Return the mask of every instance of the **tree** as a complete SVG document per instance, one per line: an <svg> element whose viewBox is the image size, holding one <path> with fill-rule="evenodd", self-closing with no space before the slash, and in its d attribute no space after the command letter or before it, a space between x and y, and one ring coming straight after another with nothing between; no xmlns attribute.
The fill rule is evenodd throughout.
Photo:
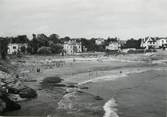
<svg viewBox="0 0 167 117"><path fill-rule="evenodd" d="M39 47L40 49L40 45L38 40L37 39L36 35L34 34L33 33L33 38L28 44L28 48L27 49L28 53L32 54L36 54L38 49Z"/></svg>
<svg viewBox="0 0 167 117"><path fill-rule="evenodd" d="M39 45L39 47L46 46L48 46L48 42L49 38L44 34L38 34L36 38Z"/></svg>
<svg viewBox="0 0 167 117"><path fill-rule="evenodd" d="M7 38L0 38L0 54L2 59L6 59L8 48L8 42L9 42Z"/></svg>
<svg viewBox="0 0 167 117"><path fill-rule="evenodd" d="M56 44L52 43L50 46L52 53L57 54L61 53L63 49L63 48L60 44Z"/></svg>
<svg viewBox="0 0 167 117"><path fill-rule="evenodd" d="M28 44L28 48L27 49L28 53L35 54L37 53L38 49L44 46L46 47L49 46L49 41L48 37L44 34L38 34L36 37L36 34L33 34L33 38Z"/></svg>
<svg viewBox="0 0 167 117"><path fill-rule="evenodd" d="M19 35L16 37L11 37L10 39L12 44L13 43L28 43L29 41L26 35Z"/></svg>
<svg viewBox="0 0 167 117"><path fill-rule="evenodd" d="M140 48L141 40L142 39L136 40L132 38L129 40L127 40L127 41L124 48L134 48L139 49Z"/></svg>
<svg viewBox="0 0 167 117"><path fill-rule="evenodd" d="M91 38L93 39L88 40L85 38L81 38L81 40L82 46L86 47L88 51L96 51L96 49L95 38Z"/></svg>
<svg viewBox="0 0 167 117"><path fill-rule="evenodd" d="M49 47L42 46L44 47L39 48L37 52L39 54L44 55L48 55L52 53L51 50L51 48Z"/></svg>
<svg viewBox="0 0 167 117"><path fill-rule="evenodd" d="M51 34L49 37L49 40L55 43L59 43L60 42L59 39L59 35L55 34Z"/></svg>
<svg viewBox="0 0 167 117"><path fill-rule="evenodd" d="M63 43L70 40L71 38L67 36L65 37L60 39L60 43Z"/></svg>
<svg viewBox="0 0 167 117"><path fill-rule="evenodd" d="M21 53L25 53L24 54L26 53L26 48L27 47L23 46L21 48Z"/></svg>

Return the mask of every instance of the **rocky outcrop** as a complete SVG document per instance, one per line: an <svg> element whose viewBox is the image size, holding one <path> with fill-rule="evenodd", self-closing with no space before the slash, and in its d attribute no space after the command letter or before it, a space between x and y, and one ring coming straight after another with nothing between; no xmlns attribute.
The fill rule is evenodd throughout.
<svg viewBox="0 0 167 117"><path fill-rule="evenodd" d="M22 98L36 98L37 96L37 92L33 89L28 87L24 87L26 88L19 90L19 96Z"/></svg>
<svg viewBox="0 0 167 117"><path fill-rule="evenodd" d="M103 105L103 100L95 100L95 96L87 93L85 92L78 91L74 91L65 95L64 96L59 102L58 105L58 109L63 110L74 113L83 113L81 112L85 113L85 112L90 114L91 115L97 116L101 115L101 117L104 113L103 109L101 105Z"/></svg>
<svg viewBox="0 0 167 117"><path fill-rule="evenodd" d="M0 108L1 110L0 111L1 113L4 112L12 111L20 109L21 107L19 104L13 101L5 94L4 94L0 96Z"/></svg>
<svg viewBox="0 0 167 117"><path fill-rule="evenodd" d="M64 80L57 76L50 76L52 77L47 77L40 83L43 88L46 88L56 86L60 86L63 84L59 84Z"/></svg>
<svg viewBox="0 0 167 117"><path fill-rule="evenodd" d="M26 99L33 98L37 97L37 93L34 89L30 88L25 85L24 84L18 77L16 79L15 75L12 75L8 73L1 71L0 72L0 113L11 111L17 110L21 108L21 107L18 103L18 101L24 99L22 98ZM14 97L16 98L13 98Z"/></svg>

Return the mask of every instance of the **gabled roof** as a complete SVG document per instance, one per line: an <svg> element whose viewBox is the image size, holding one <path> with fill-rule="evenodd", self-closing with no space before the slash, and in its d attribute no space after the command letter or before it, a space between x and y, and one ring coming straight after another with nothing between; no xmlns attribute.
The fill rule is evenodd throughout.
<svg viewBox="0 0 167 117"><path fill-rule="evenodd" d="M146 37L143 41L144 43L149 42L156 42L157 41L156 38L150 37Z"/></svg>

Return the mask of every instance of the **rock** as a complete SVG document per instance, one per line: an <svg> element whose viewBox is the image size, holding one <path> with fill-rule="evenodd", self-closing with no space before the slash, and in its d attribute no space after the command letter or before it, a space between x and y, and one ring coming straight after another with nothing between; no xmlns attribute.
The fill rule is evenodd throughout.
<svg viewBox="0 0 167 117"><path fill-rule="evenodd" d="M25 85L23 84L24 83L19 80L16 80L18 81L13 82L8 85L8 87L12 88L10 89L20 90L25 88Z"/></svg>
<svg viewBox="0 0 167 117"><path fill-rule="evenodd" d="M62 79L57 76L53 77L55 76L51 77L48 77L43 80L43 82L50 83L59 83L64 79Z"/></svg>
<svg viewBox="0 0 167 117"><path fill-rule="evenodd" d="M95 96L95 99L98 100L103 100L103 98L99 96Z"/></svg>
<svg viewBox="0 0 167 117"><path fill-rule="evenodd" d="M56 86L58 84L60 84L63 79L62 79L57 76L52 76L54 77L48 77L46 78L40 83L43 88L46 88Z"/></svg>
<svg viewBox="0 0 167 117"><path fill-rule="evenodd" d="M0 101L0 113L1 113L5 110L6 106L6 104L1 98Z"/></svg>
<svg viewBox="0 0 167 117"><path fill-rule="evenodd" d="M67 85L60 83L56 84L53 86L60 87L65 87Z"/></svg>
<svg viewBox="0 0 167 117"><path fill-rule="evenodd" d="M37 80L35 79L25 79L24 82L37 82Z"/></svg>
<svg viewBox="0 0 167 117"><path fill-rule="evenodd" d="M78 88L77 83L68 83L67 82L66 87L73 88L77 88L77 86Z"/></svg>
<svg viewBox="0 0 167 117"><path fill-rule="evenodd" d="M80 113L84 112L85 115L85 112L91 114L93 115L91 116L96 116L100 114L102 117L104 113L104 111L102 106L104 103L104 101L102 100L95 100L95 96L85 92L81 92L83 93L76 91L78 92L67 93L69 94L64 95L62 99L58 102L58 109L67 111L69 112Z"/></svg>
<svg viewBox="0 0 167 117"><path fill-rule="evenodd" d="M90 87L84 86L79 86L80 89L88 89Z"/></svg>
<svg viewBox="0 0 167 117"><path fill-rule="evenodd" d="M19 93L19 90L11 87L8 87L8 93L17 94Z"/></svg>
<svg viewBox="0 0 167 117"><path fill-rule="evenodd" d="M19 91L19 94L21 98L36 98L37 97L37 93L34 89L27 87Z"/></svg>
<svg viewBox="0 0 167 117"><path fill-rule="evenodd" d="M17 94L10 94L9 97L12 101L18 102L23 101L28 99L26 98L22 98Z"/></svg>
<svg viewBox="0 0 167 117"><path fill-rule="evenodd" d="M6 95L2 95L0 96L1 104L0 102L1 108L1 112L5 112L17 110L21 109L21 106L17 103L8 98L8 96Z"/></svg>

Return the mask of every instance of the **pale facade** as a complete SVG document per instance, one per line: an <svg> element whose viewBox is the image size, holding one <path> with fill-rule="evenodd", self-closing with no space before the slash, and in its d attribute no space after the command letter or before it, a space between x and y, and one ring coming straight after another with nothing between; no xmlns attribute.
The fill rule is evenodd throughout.
<svg viewBox="0 0 167 117"><path fill-rule="evenodd" d="M120 50L121 45L119 44L121 43L114 41L116 42L110 42L108 46L106 46L106 50Z"/></svg>
<svg viewBox="0 0 167 117"><path fill-rule="evenodd" d="M95 42L96 45L102 45L104 43L104 39L100 38L98 39L96 39Z"/></svg>
<svg viewBox="0 0 167 117"><path fill-rule="evenodd" d="M148 37L144 39L143 39L141 43L141 47L142 47L146 49L155 48L156 49L160 48L164 46L166 47L167 43L167 38L158 38Z"/></svg>
<svg viewBox="0 0 167 117"><path fill-rule="evenodd" d="M17 53L20 51L21 51L22 46L23 47L27 48L27 44L20 44L16 43L12 43L8 45L8 54L12 54Z"/></svg>
<svg viewBox="0 0 167 117"><path fill-rule="evenodd" d="M82 46L81 42L77 42L76 40L71 40L69 41L64 43L63 47L65 52L65 54L69 55L73 55L77 53L81 53L82 51Z"/></svg>
<svg viewBox="0 0 167 117"><path fill-rule="evenodd" d="M151 37L148 37L146 38L141 41L141 47L145 48L146 49L154 48L158 48L157 40L156 39Z"/></svg>
<svg viewBox="0 0 167 117"><path fill-rule="evenodd" d="M167 38L160 38L157 40L157 44L158 48L160 48L164 46L166 47L167 43Z"/></svg>

